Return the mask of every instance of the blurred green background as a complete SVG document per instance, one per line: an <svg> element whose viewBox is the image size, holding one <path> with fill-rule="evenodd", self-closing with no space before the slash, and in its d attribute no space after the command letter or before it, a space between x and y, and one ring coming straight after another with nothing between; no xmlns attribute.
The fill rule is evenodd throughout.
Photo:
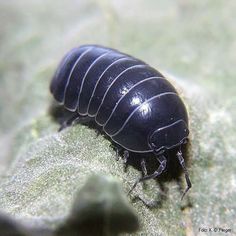
<svg viewBox="0 0 236 236"><path fill-rule="evenodd" d="M49 227L56 225L68 213L75 190L80 187L88 175L98 170L115 176L123 182L124 189L128 190L139 173L131 168L130 173L122 174L122 163L113 161L114 152L109 146L109 142L101 136L97 139L94 131L85 127L77 126L57 134L57 125L51 119L48 112L52 99L48 88L53 73L62 56L71 48L83 44L99 44L115 48L141 59L167 74L174 75L173 80L180 89L189 108L192 146L190 172L193 182L193 187L188 199L194 206L180 210L184 203L180 202L180 195L175 183L168 183L169 193L168 199L161 209L148 210L140 202L133 204L142 220L142 235L206 235L198 231L200 227L220 227L233 229L236 217L236 166L235 157L236 127L236 74L235 70L236 54L236 2L232 0L154 0L103 0L99 1L91 0L52 1L48 0L0 1L0 209L16 217L22 221L33 222ZM152 180L146 194L151 198L157 196L158 188Z"/></svg>

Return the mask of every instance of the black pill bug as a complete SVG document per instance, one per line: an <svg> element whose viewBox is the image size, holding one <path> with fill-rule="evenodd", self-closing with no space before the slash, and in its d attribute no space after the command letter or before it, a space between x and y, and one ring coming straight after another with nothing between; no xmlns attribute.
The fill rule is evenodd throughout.
<svg viewBox="0 0 236 236"><path fill-rule="evenodd" d="M167 151L176 148L176 157L184 170L187 186L182 198L191 187L191 184L182 154L181 147L187 142L189 133L188 126L188 118L185 106L172 84L159 72L142 61L113 49L96 45L83 45L69 51L62 60L53 78L50 86L50 90L56 100L68 110L74 112L75 116L71 117L62 128L71 124L73 120L88 117L94 120L113 141L124 149L128 159L129 152L138 153L154 153L159 165L158 169L152 174L148 175L147 174L137 180L131 190L140 182L158 177L166 168L167 160ZM141 162L143 170L146 170L145 157Z"/></svg>

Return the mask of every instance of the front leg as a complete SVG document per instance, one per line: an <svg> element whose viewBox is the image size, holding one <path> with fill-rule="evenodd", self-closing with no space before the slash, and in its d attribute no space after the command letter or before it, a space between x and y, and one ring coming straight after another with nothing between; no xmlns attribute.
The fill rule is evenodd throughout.
<svg viewBox="0 0 236 236"><path fill-rule="evenodd" d="M136 180L135 184L133 186L130 190L128 194L129 195L137 185L139 183L147 180L156 178L157 176L161 175L166 168L166 165L167 161L165 156L163 155L159 155L161 156L157 156L157 160L158 160L160 164L158 168L153 174L149 175L147 175Z"/></svg>

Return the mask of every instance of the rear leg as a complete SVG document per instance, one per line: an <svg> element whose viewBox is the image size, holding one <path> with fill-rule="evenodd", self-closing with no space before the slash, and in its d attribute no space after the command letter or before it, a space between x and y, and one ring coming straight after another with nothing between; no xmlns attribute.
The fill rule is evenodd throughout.
<svg viewBox="0 0 236 236"><path fill-rule="evenodd" d="M90 117L86 116L82 116L80 115L76 112L74 113L66 120L62 123L58 130L58 132L59 132L66 128L79 123L85 124L89 122L91 119Z"/></svg>
<svg viewBox="0 0 236 236"><path fill-rule="evenodd" d="M146 162L144 158L142 158L140 164L141 164L142 172L142 177L148 176L147 175L147 171ZM143 187L146 188L146 185L144 181L143 183Z"/></svg>
<svg viewBox="0 0 236 236"><path fill-rule="evenodd" d="M58 132L59 132L66 128L71 126L75 120L79 119L79 117L80 117L78 113L73 113L69 118L62 123L58 130Z"/></svg>
<svg viewBox="0 0 236 236"><path fill-rule="evenodd" d="M142 175L144 176L148 175L147 174L146 162L144 158L142 158L141 161Z"/></svg>
<svg viewBox="0 0 236 236"><path fill-rule="evenodd" d="M116 160L117 162L120 158L120 156L123 160L124 170L124 172L127 172L128 164L128 159L130 155L128 150L125 150L124 148L117 144L113 142L111 143L111 147L115 150L116 154Z"/></svg>
<svg viewBox="0 0 236 236"><path fill-rule="evenodd" d="M129 151L125 149L119 145L115 143L113 143L111 144L116 153L116 158L117 162L120 158L120 156L123 160L124 170L124 172L127 172L128 164L128 160L130 155Z"/></svg>
<svg viewBox="0 0 236 236"><path fill-rule="evenodd" d="M124 162L123 160L124 166L124 172L127 172L128 165L128 161L129 155L130 155L128 150L124 150L123 154L123 158Z"/></svg>
<svg viewBox="0 0 236 236"><path fill-rule="evenodd" d="M115 160L118 161L119 161L120 157L121 157L121 153L123 153L123 148L119 145L113 142L111 142L110 147L112 147L114 150L116 154L115 156Z"/></svg>

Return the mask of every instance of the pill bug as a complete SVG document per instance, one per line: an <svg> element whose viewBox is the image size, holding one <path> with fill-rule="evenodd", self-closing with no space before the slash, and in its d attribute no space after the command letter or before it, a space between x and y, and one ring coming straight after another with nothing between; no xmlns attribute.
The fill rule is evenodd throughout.
<svg viewBox="0 0 236 236"><path fill-rule="evenodd" d="M129 152L142 154L153 153L160 165L153 174L147 175L147 173L136 181L131 190L140 182L158 177L166 168L167 160L166 154L168 150L176 149L176 156L184 171L187 187L182 196L183 197L191 187L188 171L187 171L181 149L188 139L188 116L185 106L177 92L171 83L159 72L144 62L131 56L110 48L96 45L83 45L69 51L62 60L57 69L50 84L50 90L56 101L69 111L73 112L73 116L62 125L61 129L71 124L75 119L79 120L87 117L95 121L113 141L125 150L125 159L129 158ZM142 158L141 163L142 169L146 170L145 158Z"/></svg>

